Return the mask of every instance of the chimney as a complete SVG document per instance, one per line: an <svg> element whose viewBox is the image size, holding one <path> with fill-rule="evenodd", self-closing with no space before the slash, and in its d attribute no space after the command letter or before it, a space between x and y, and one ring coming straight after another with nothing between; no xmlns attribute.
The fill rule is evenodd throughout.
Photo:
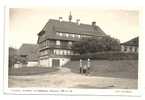
<svg viewBox="0 0 145 100"><path fill-rule="evenodd" d="M92 26L96 26L96 22L94 20L92 23Z"/></svg>
<svg viewBox="0 0 145 100"><path fill-rule="evenodd" d="M61 17L59 17L59 21L61 22L63 18Z"/></svg>
<svg viewBox="0 0 145 100"><path fill-rule="evenodd" d="M80 23L80 19L77 19L76 22L79 26Z"/></svg>
<svg viewBox="0 0 145 100"><path fill-rule="evenodd" d="M71 11L69 17L69 22L71 22L72 18Z"/></svg>

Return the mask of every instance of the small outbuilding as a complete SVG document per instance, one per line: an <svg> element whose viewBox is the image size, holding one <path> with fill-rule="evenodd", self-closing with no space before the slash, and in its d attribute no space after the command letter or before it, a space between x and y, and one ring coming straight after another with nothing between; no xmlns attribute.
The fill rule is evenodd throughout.
<svg viewBox="0 0 145 100"><path fill-rule="evenodd" d="M136 38L134 38L126 42L122 43L121 44L121 52L132 53L138 53L138 49L139 39L137 36Z"/></svg>
<svg viewBox="0 0 145 100"><path fill-rule="evenodd" d="M38 66L39 62L38 64L38 56L39 58L38 51L38 45L34 44L24 44L19 48L18 52L20 65L23 67L26 66L27 67L31 67Z"/></svg>

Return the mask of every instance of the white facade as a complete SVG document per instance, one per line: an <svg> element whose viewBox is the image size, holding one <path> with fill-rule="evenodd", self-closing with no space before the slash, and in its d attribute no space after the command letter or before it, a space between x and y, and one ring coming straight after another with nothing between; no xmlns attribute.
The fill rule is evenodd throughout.
<svg viewBox="0 0 145 100"><path fill-rule="evenodd" d="M20 64L14 64L14 68L21 68L22 66L22 64L18 63Z"/></svg>
<svg viewBox="0 0 145 100"><path fill-rule="evenodd" d="M40 66L45 67L61 67L66 64L66 63L70 61L70 58L63 58L55 57L57 58L52 58L44 59L40 60ZM59 66L53 66L53 60L58 60L59 62Z"/></svg>
<svg viewBox="0 0 145 100"><path fill-rule="evenodd" d="M39 64L41 65L39 66L46 67L51 67L49 61L50 63L49 59L43 59L41 60L40 60Z"/></svg>
<svg viewBox="0 0 145 100"><path fill-rule="evenodd" d="M134 46L129 46L121 45L121 50L122 52L133 53L138 52L138 47Z"/></svg>
<svg viewBox="0 0 145 100"><path fill-rule="evenodd" d="M38 62L36 61L28 61L27 67L34 67L38 66Z"/></svg>

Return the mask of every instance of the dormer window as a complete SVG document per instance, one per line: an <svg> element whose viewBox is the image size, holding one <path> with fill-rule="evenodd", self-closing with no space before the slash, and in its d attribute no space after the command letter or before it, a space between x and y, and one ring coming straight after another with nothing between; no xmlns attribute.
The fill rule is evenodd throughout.
<svg viewBox="0 0 145 100"><path fill-rule="evenodd" d="M56 32L56 35L59 35L59 32Z"/></svg>
<svg viewBox="0 0 145 100"><path fill-rule="evenodd" d="M78 38L80 38L80 35L78 35Z"/></svg>
<svg viewBox="0 0 145 100"><path fill-rule="evenodd" d="M66 33L66 37L70 36L68 35L70 34Z"/></svg>
<svg viewBox="0 0 145 100"><path fill-rule="evenodd" d="M59 33L60 36L62 36L62 33Z"/></svg>
<svg viewBox="0 0 145 100"><path fill-rule="evenodd" d="M70 36L74 38L75 35L74 34L70 34Z"/></svg>
<svg viewBox="0 0 145 100"><path fill-rule="evenodd" d="M72 41L70 41L69 40L68 45L72 45Z"/></svg>

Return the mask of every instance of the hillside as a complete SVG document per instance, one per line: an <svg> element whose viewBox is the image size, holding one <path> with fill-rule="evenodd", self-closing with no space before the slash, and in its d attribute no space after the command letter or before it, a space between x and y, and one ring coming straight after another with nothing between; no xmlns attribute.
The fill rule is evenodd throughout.
<svg viewBox="0 0 145 100"><path fill-rule="evenodd" d="M135 79L133 78L137 79L138 75L138 61L136 60L112 60L114 61L108 60L92 60L91 63L90 76L101 76L108 77L123 78L131 78ZM70 68L72 72L77 73L79 73L79 61L71 61L64 66L65 67ZM83 65L88 63L87 62L87 61L83 61Z"/></svg>

